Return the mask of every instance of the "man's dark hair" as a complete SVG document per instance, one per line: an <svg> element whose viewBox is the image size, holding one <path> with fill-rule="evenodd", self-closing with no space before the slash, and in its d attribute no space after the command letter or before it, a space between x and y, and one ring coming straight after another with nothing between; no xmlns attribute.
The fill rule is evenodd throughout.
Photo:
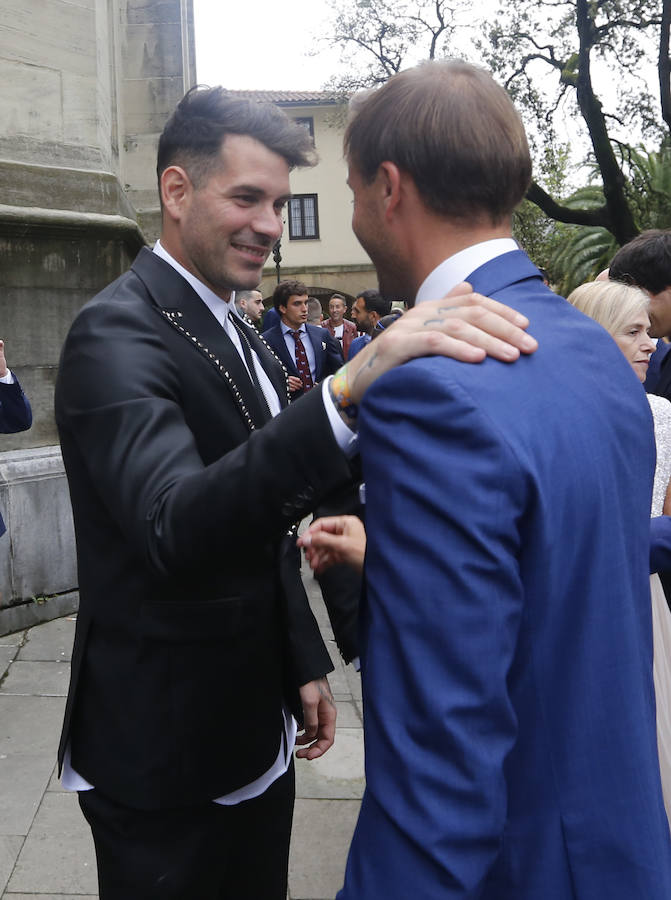
<svg viewBox="0 0 671 900"><path fill-rule="evenodd" d="M342 301L345 305L347 308L347 302L346 298L342 295L338 293L335 293L330 296L329 301L329 302L334 299L338 299Z"/></svg>
<svg viewBox="0 0 671 900"><path fill-rule="evenodd" d="M501 223L524 197L531 179L531 161L523 124L505 90L484 70L458 60L446 62L428 62L394 75L381 87L354 101L344 140L345 156L366 183L372 183L381 164L388 160L411 176L425 205L443 218L458 220L488 219L492 224Z"/></svg>
<svg viewBox="0 0 671 900"><path fill-rule="evenodd" d="M290 280L279 282L275 289L272 297L274 309L279 313L279 307L283 305L286 309L290 296L302 296L307 295L308 291L306 285L300 281Z"/></svg>
<svg viewBox="0 0 671 900"><path fill-rule="evenodd" d="M358 293L356 299L363 298L367 312L376 312L380 318L388 315L391 311L392 301L386 299L376 290L369 289Z"/></svg>
<svg viewBox="0 0 671 900"><path fill-rule="evenodd" d="M395 307L390 314L380 319L376 324L371 335L371 339L375 339L377 337L385 330L397 321L404 312L400 309Z"/></svg>
<svg viewBox="0 0 671 900"><path fill-rule="evenodd" d="M655 229L643 232L618 250L610 265L608 277L612 280L640 287L654 295L663 291L671 285L671 231Z"/></svg>
<svg viewBox="0 0 671 900"><path fill-rule="evenodd" d="M297 124L275 105L233 96L222 88L197 85L187 92L168 121L159 139L157 159L157 174L159 181L164 170L171 165L178 165L184 168L195 188L208 179L220 161L220 152L224 138L230 134L250 136L284 159L290 168L314 165L316 160L311 137L305 128Z"/></svg>

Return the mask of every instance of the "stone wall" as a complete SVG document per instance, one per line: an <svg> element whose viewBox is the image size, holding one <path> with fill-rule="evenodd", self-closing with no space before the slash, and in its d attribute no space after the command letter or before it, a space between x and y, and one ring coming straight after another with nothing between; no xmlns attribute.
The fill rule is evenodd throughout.
<svg viewBox="0 0 671 900"><path fill-rule="evenodd" d="M35 614L48 619L63 600L34 601L30 598L76 597L75 553L67 492L53 416L53 392L61 346L72 319L85 301L127 269L142 244L155 238L158 228L158 202L155 183L156 141L169 113L195 79L192 0L0 0L0 74L6 87L0 94L0 337L5 341L8 364L19 378L33 406L34 424L29 432L0 436L0 501L9 531L0 541L0 634L31 621Z"/></svg>

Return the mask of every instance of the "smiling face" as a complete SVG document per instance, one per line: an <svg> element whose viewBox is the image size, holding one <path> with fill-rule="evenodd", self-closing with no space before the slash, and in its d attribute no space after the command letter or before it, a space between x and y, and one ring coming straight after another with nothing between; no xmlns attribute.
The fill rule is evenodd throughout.
<svg viewBox="0 0 671 900"><path fill-rule="evenodd" d="M642 383L645 379L647 374L650 357L655 348L655 344L649 336L650 320L646 313L641 313L630 323L613 335L615 341L633 368Z"/></svg>
<svg viewBox="0 0 671 900"><path fill-rule="evenodd" d="M282 214L290 193L288 166L284 159L250 136L229 134L222 143L220 164L211 175L195 188L183 169L172 166L163 173L164 207L170 216L166 247L184 267L212 289L221 299L228 299L232 290L247 290L255 288L262 278L263 266L274 244L282 234ZM180 176L184 182L181 186L177 183Z"/></svg>
<svg viewBox="0 0 671 900"><path fill-rule="evenodd" d="M336 326L340 325L343 321L344 316L346 309L346 305L344 301L338 297L334 297L329 302L329 311L331 323Z"/></svg>

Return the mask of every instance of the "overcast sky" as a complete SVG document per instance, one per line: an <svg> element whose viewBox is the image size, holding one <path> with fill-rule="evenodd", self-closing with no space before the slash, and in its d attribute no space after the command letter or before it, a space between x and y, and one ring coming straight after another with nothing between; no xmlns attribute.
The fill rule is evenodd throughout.
<svg viewBox="0 0 671 900"><path fill-rule="evenodd" d="M212 85L220 84L231 89L274 90L319 90L338 65L338 51L323 48L317 57L308 57L302 51L316 47L314 35L324 32L319 24L329 16L326 0L222 0L194 0L197 78L199 82Z"/></svg>

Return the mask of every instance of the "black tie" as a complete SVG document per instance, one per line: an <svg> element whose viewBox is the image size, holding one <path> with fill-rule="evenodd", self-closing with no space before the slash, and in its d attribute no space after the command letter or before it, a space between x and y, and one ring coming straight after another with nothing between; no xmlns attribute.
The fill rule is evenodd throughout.
<svg viewBox="0 0 671 900"><path fill-rule="evenodd" d="M263 412L268 421L272 418L272 415L257 375L254 363L252 351L248 338L239 322L237 322L234 314L229 312L229 319L233 326L238 332L245 361L252 381L257 391L258 398Z"/></svg>

